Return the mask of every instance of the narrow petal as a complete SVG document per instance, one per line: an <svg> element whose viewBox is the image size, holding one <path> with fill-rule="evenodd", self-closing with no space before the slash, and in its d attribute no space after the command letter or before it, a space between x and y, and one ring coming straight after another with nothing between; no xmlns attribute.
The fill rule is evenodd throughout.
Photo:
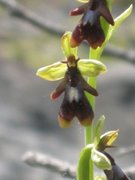
<svg viewBox="0 0 135 180"><path fill-rule="evenodd" d="M84 4L81 6L70 11L69 14L71 16L81 15L82 14L86 11L88 4L86 4L88 3Z"/></svg>
<svg viewBox="0 0 135 180"><path fill-rule="evenodd" d="M114 25L114 21L109 9L107 6L108 5L104 5L103 7L103 5L99 7L98 11L100 12L101 16L103 16L108 23L112 25Z"/></svg>
<svg viewBox="0 0 135 180"><path fill-rule="evenodd" d="M81 77L81 86L82 86L84 90L88 92L94 96L98 96L98 93L96 89L91 86Z"/></svg>
<svg viewBox="0 0 135 180"><path fill-rule="evenodd" d="M66 78L64 78L57 88L52 92L50 96L52 100L54 100L58 97L64 92L65 88L67 81L66 83Z"/></svg>

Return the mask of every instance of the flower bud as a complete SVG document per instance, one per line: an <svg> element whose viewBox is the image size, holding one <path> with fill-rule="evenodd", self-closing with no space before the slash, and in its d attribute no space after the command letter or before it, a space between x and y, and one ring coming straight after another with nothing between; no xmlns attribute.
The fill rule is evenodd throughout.
<svg viewBox="0 0 135 180"><path fill-rule="evenodd" d="M120 130L115 130L113 131L109 131L104 134L100 137L100 140L97 146L97 150L98 149L102 151L106 148L109 147L111 147L116 139L117 139L118 135L118 131Z"/></svg>
<svg viewBox="0 0 135 180"><path fill-rule="evenodd" d="M111 163L107 156L103 153L99 151L94 148L93 147L91 157L94 164L100 169L107 170L111 170L112 168Z"/></svg>

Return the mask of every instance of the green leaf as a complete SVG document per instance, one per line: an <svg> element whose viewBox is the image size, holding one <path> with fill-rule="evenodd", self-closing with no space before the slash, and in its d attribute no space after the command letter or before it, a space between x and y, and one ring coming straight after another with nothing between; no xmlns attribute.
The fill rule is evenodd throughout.
<svg viewBox="0 0 135 180"><path fill-rule="evenodd" d="M59 62L57 62L51 65L46 66L39 69L37 71L36 75L46 80L50 81L54 81L59 80L63 78L67 69L67 65L63 63Z"/></svg>
<svg viewBox="0 0 135 180"><path fill-rule="evenodd" d="M77 47L73 48L70 46L70 42L72 34L73 33L68 31L66 32L65 33L62 37L61 40L61 45L63 52L66 57L68 57L72 55L74 55L76 59L78 58L77 55L78 48Z"/></svg>
<svg viewBox="0 0 135 180"><path fill-rule="evenodd" d="M101 152L97 150L94 148L92 150L91 157L93 162L99 169L106 170L111 170L112 168L111 163L107 156Z"/></svg>
<svg viewBox="0 0 135 180"><path fill-rule="evenodd" d="M107 71L107 67L101 62L97 60L91 59L82 59L78 61L78 67L82 75L85 76L89 77L91 76L93 77L103 73Z"/></svg>
<svg viewBox="0 0 135 180"><path fill-rule="evenodd" d="M105 120L105 116L103 115L102 115L97 122L95 129L95 132L94 137L95 135L94 140L94 145L97 146L100 140L100 138L104 124Z"/></svg>
<svg viewBox="0 0 135 180"><path fill-rule="evenodd" d="M82 150L80 154L80 155L77 167L77 180L89 180L89 164L91 153L92 147L93 149L93 144L88 144L90 145L85 146Z"/></svg>

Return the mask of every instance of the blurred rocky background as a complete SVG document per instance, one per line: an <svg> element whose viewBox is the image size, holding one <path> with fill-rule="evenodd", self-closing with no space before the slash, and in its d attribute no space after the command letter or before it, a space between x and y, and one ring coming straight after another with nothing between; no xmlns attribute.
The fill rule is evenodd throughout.
<svg viewBox="0 0 135 180"><path fill-rule="evenodd" d="M59 98L56 102L52 102L49 97L50 92L56 87L57 82L51 83L36 77L35 73L38 68L62 59L63 55L60 46L60 36L52 32L47 32L40 29L21 19L11 16L11 11L0 4L0 93L0 179L3 180L60 180L65 179L59 175L52 173L47 170L32 168L26 165L22 160L22 156L26 151L31 150L38 151L69 162L76 165L80 150L83 145L83 129L75 120L70 129L60 129L57 122L57 114L62 98ZM114 154L117 156L117 160L122 167L125 168L133 166L135 161L135 154L134 150L135 142L135 65L126 59L118 58L115 56L109 56L105 52L101 59L108 65L108 73L98 78L98 84L97 88L100 95L97 99L96 118L103 114L106 116L106 125L105 130L120 129L119 138L116 144L117 148L113 150ZM69 17L68 13L70 9L75 7L79 4L77 1L69 0L18 0L17 2L28 8L42 18L46 22L61 30L73 30L75 23L81 17ZM125 53L130 51L130 49L134 50L135 42L135 36L134 15L134 11L132 14L115 33L110 43L114 46L123 48ZM113 16L116 17L134 1L126 1L119 0L119 2L114 1ZM118 157L117 153L120 148L128 148L132 150L128 153ZM80 56L87 58L88 51L87 47L82 46L80 49Z"/></svg>

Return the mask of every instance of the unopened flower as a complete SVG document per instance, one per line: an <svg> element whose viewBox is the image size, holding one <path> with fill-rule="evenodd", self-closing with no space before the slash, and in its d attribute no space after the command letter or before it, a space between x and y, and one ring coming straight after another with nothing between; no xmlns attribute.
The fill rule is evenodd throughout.
<svg viewBox="0 0 135 180"><path fill-rule="evenodd" d="M97 148L101 150L99 151L103 151L104 149L113 147L113 145L112 145L117 138L118 136L118 131L120 130L112 130L114 131L109 131L105 133L102 135L101 136L99 141L97 145Z"/></svg>
<svg viewBox="0 0 135 180"><path fill-rule="evenodd" d="M106 176L107 180L129 180L129 179L123 171L116 163L114 159L113 159L111 155L106 152L106 148L114 147L113 144L117 138L118 136L118 130L114 130L110 131L107 132L102 135L101 136L101 132L103 128L105 120L105 117L103 116L101 116L98 121L95 128L95 133L93 149L91 151L91 157L95 165L99 168L103 170Z"/></svg>
<svg viewBox="0 0 135 180"><path fill-rule="evenodd" d="M112 169L110 170L104 170L104 172L107 178L107 180L130 180L129 176L128 178L127 176L120 167L116 164L114 160L108 153L104 152L104 153L108 158L110 160L112 167Z"/></svg>
<svg viewBox="0 0 135 180"><path fill-rule="evenodd" d="M72 34L71 42L71 46L74 47L78 46L83 40L86 40L91 47L95 49L101 46L105 39L105 35L101 25L101 17L100 19L101 15L109 24L114 25L114 21L111 14L107 4L106 0L89 0L88 2L77 8L76 8L70 12L70 15L73 16L83 14L83 15L79 23L74 30Z"/></svg>

